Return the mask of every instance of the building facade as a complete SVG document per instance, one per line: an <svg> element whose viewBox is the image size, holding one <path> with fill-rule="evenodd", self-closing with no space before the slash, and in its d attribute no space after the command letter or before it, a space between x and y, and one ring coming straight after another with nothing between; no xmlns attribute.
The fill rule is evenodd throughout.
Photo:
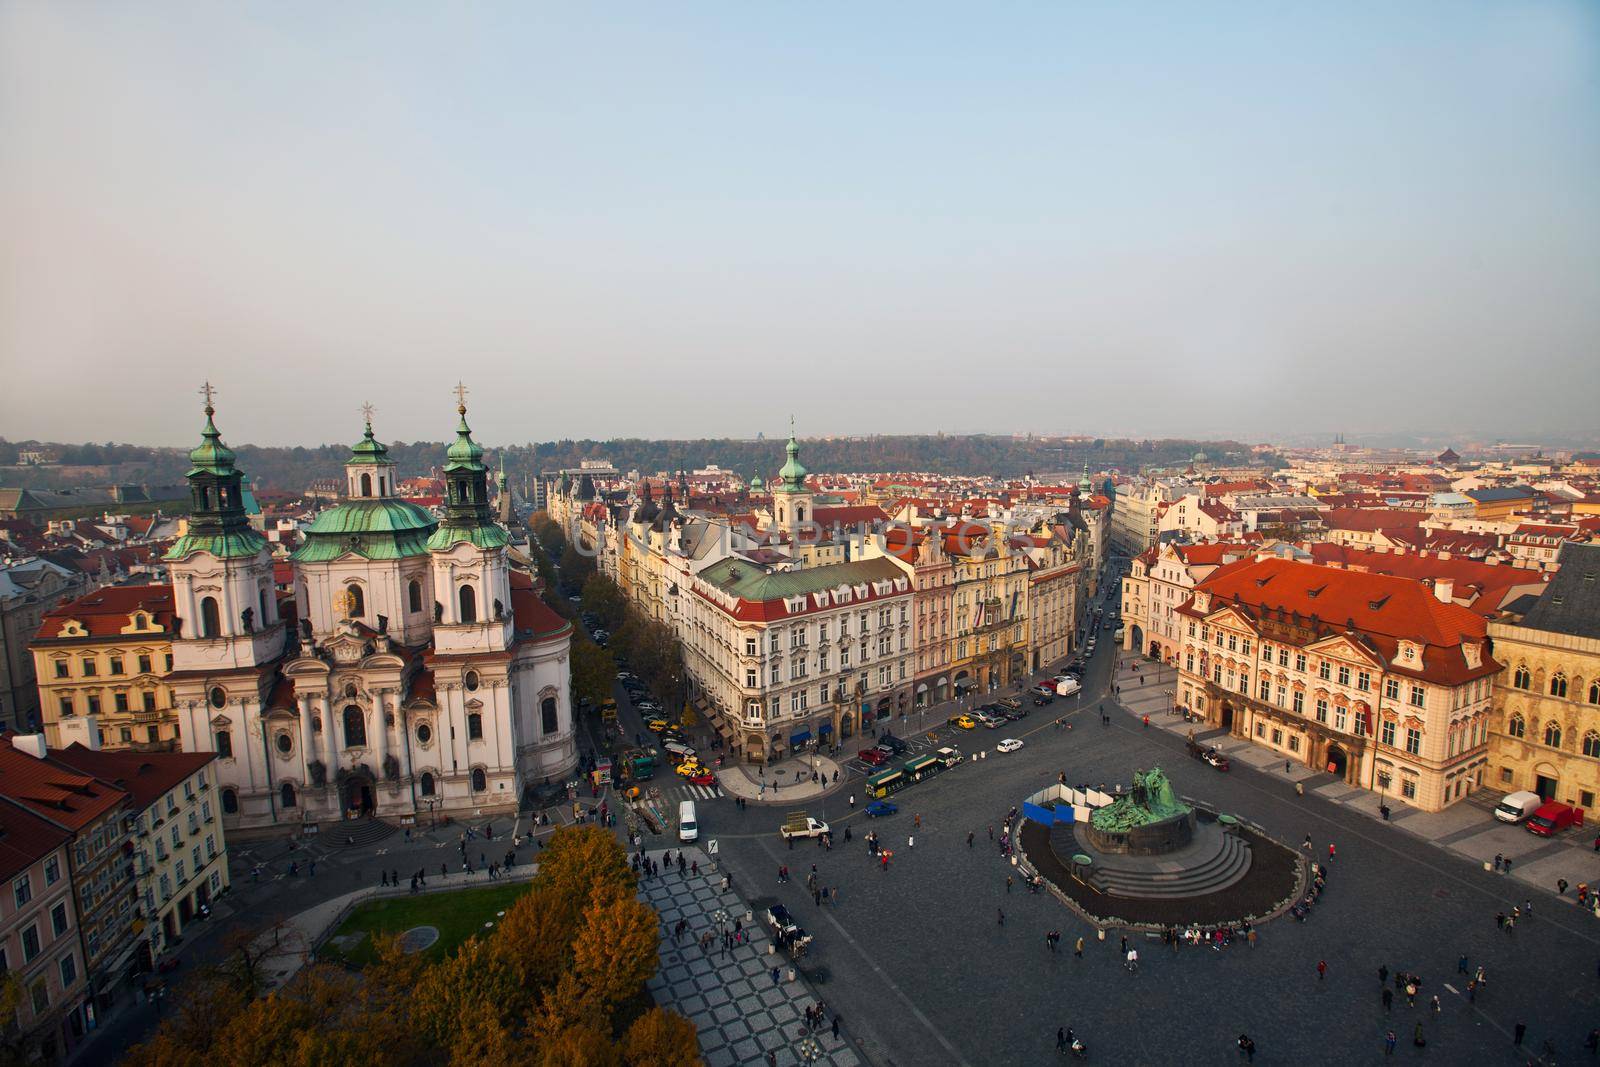
<svg viewBox="0 0 1600 1067"><path fill-rule="evenodd" d="M76 743L109 749L170 752L179 746L178 718L166 680L173 667L172 636L176 619L171 585L105 587L54 608L44 617L31 646L38 682L43 731L52 749Z"/></svg>
<svg viewBox="0 0 1600 1067"><path fill-rule="evenodd" d="M1487 625L1497 658L1506 665L1495 687L1490 745L1491 783L1506 792L1528 790L1584 810L1586 819L1600 816L1595 800L1600 796L1600 546L1568 543L1562 547L1557 574L1524 616L1508 615Z"/></svg>
<svg viewBox="0 0 1600 1067"><path fill-rule="evenodd" d="M63 599L78 596L87 586L87 576L44 559L29 557L0 566L0 726L21 732L33 731L40 725L38 678L29 646L40 626L43 617Z"/></svg>
<svg viewBox="0 0 1600 1067"><path fill-rule="evenodd" d="M17 1038L25 1056L37 1053L40 1062L53 1062L76 1046L87 1030L82 1008L87 980L69 871L70 832L11 803L0 801L0 877L6 889L0 893L0 973L17 981L21 995L14 1018Z"/></svg>
<svg viewBox="0 0 1600 1067"><path fill-rule="evenodd" d="M1459 605L1441 602L1427 587L1411 579L1343 571L1272 557L1225 566L1201 583L1178 613L1183 617L1183 643L1176 699L1210 723L1295 761L1426 811L1443 810L1484 784L1493 678L1501 666L1489 651L1484 619Z"/></svg>

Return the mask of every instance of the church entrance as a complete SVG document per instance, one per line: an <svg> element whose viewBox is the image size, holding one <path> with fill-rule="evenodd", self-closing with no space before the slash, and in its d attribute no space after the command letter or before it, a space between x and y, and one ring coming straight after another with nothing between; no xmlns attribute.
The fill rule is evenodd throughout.
<svg viewBox="0 0 1600 1067"><path fill-rule="evenodd" d="M1231 732L1234 720L1234 708L1230 701L1223 701L1220 710L1220 726L1225 731Z"/></svg>
<svg viewBox="0 0 1600 1067"><path fill-rule="evenodd" d="M373 796L371 780L363 776L352 776L347 780L345 806L348 812L361 816L370 815L373 809Z"/></svg>

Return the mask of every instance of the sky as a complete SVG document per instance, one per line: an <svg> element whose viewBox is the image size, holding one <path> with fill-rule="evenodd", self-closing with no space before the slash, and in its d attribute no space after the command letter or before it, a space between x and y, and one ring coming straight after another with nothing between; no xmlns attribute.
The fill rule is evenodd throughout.
<svg viewBox="0 0 1600 1067"><path fill-rule="evenodd" d="M792 412L801 434L1023 432L1270 439L1275 433L1470 430L1520 436L1600 430L1600 4L1589 2L1412 2L936 3L70 3L0 0L0 437L185 445L196 437L203 380L217 386L218 423L231 443L300 444L355 440L368 401L380 438L442 440L454 427L452 386L465 382L475 433L490 444L569 438L782 435Z"/></svg>

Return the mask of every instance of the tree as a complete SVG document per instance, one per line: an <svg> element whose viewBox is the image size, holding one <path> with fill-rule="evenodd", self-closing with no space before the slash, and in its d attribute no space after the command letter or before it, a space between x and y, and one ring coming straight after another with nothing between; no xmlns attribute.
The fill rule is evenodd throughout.
<svg viewBox="0 0 1600 1067"><path fill-rule="evenodd" d="M541 1044L537 1060L538 1067L620 1067L621 1060L609 1035L596 1027L574 1026L567 1028Z"/></svg>
<svg viewBox="0 0 1600 1067"><path fill-rule="evenodd" d="M463 1018L478 1004L494 1005L503 1023L524 1014L535 991L523 988L502 948L494 938L483 939L472 937L461 945L455 954L435 964L426 971L416 988L411 1007L412 1023L439 1048L452 1048Z"/></svg>
<svg viewBox="0 0 1600 1067"><path fill-rule="evenodd" d="M560 560L560 568L564 586L572 591L580 590L589 577L597 573L593 556L579 551L574 543L569 542L561 553Z"/></svg>
<svg viewBox="0 0 1600 1067"><path fill-rule="evenodd" d="M597 571L590 575L584 583L580 600L584 611L594 614L613 630L622 622L626 599L620 587L608 576Z"/></svg>
<svg viewBox="0 0 1600 1067"><path fill-rule="evenodd" d="M571 826L558 829L547 842L540 856L540 869L535 883L550 893L544 905L554 911L569 930L577 930L582 916L597 894L613 888L632 892L636 887L635 877L627 864L621 846L611 833L594 826Z"/></svg>
<svg viewBox="0 0 1600 1067"><path fill-rule="evenodd" d="M596 899L586 913L574 945L574 972L585 991L605 1008L608 1014L634 994L656 968L659 936L659 920L654 910L627 890L614 886L595 894Z"/></svg>
<svg viewBox="0 0 1600 1067"><path fill-rule="evenodd" d="M610 698L616 669L615 663L609 653L582 634L575 632L571 644L571 679L573 691L578 699L588 701L597 705Z"/></svg>
<svg viewBox="0 0 1600 1067"><path fill-rule="evenodd" d="M568 970L576 926L569 911L556 905L557 893L542 882L544 869L534 884L507 909L494 937L503 943L504 956L510 963L520 983L528 989L541 990L555 985L564 971Z"/></svg>
<svg viewBox="0 0 1600 1067"><path fill-rule="evenodd" d="M624 1058L629 1067L693 1067L701 1062L696 1029L690 1021L676 1013L657 1006L640 1016L626 1032L622 1044Z"/></svg>

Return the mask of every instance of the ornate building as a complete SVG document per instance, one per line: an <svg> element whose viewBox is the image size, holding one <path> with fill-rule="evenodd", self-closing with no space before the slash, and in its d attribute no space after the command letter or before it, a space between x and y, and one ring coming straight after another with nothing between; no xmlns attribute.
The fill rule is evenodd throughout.
<svg viewBox="0 0 1600 1067"><path fill-rule="evenodd" d="M447 452L445 512L442 520L396 496L395 466L368 423L346 466L345 501L317 516L293 556L297 636L278 615L266 543L245 520L233 454L221 441L208 397L203 444L192 453L190 530L168 553L179 623L172 684L186 750L216 751L222 813L230 825L259 826L372 814L399 817L430 809L516 809L528 791L562 779L577 763L568 685L570 625L541 602L530 577L508 568L508 535L492 514L482 448L472 439L462 401L455 441Z"/></svg>

